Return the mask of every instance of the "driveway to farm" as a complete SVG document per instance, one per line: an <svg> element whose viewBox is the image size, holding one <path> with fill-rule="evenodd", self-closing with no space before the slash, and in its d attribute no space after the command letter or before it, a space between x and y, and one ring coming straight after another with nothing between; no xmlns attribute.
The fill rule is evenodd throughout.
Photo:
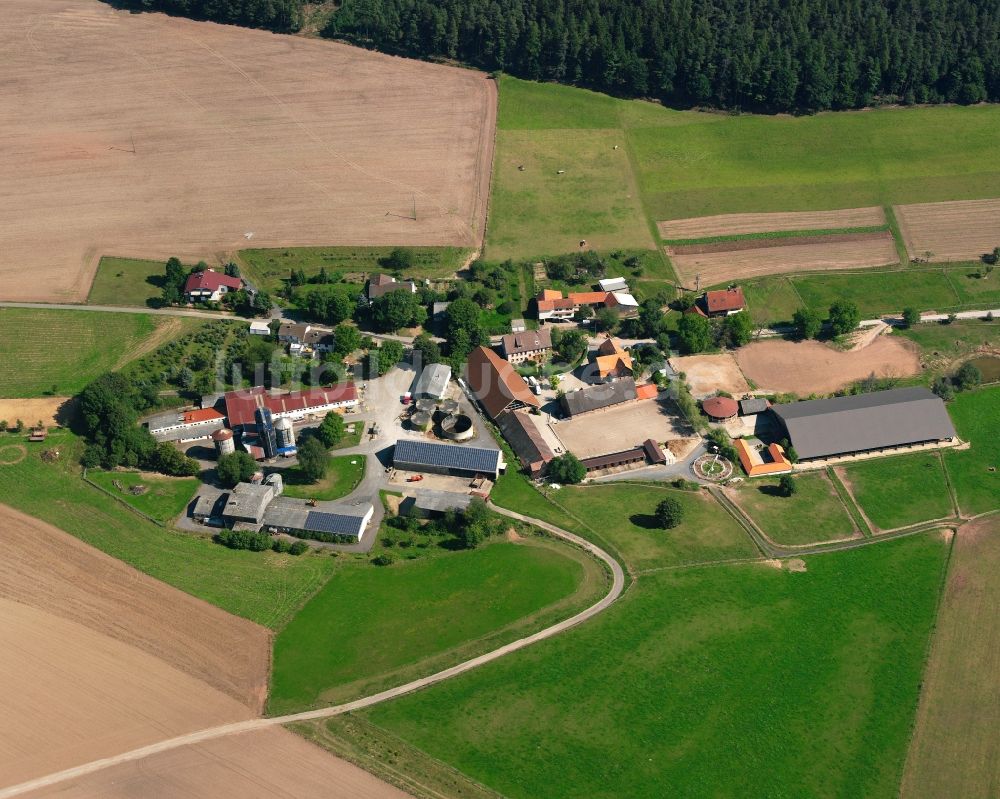
<svg viewBox="0 0 1000 799"><path fill-rule="evenodd" d="M501 508L495 508L499 513L537 526L597 557L611 570L612 584L608 593L596 603L571 617L524 638L516 640L497 649L436 673L348 703L320 709L270 718L261 718L221 725L172 738L111 757L98 760L1 789L0 799L5 799L55 785L114 766L143 759L152 755L193 744L291 723L328 718L366 708L425 688L467 672L538 642L557 635L598 615L615 602L625 589L624 572L619 563L609 554L592 542L540 520Z"/></svg>

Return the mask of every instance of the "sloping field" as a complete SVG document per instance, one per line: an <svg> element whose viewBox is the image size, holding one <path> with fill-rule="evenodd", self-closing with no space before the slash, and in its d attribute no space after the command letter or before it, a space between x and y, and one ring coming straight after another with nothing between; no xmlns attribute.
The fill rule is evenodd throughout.
<svg viewBox="0 0 1000 799"><path fill-rule="evenodd" d="M5 597L0 599L0 680L5 688L0 695L0 786L9 785L213 725L253 717L251 709L157 657L81 624Z"/></svg>
<svg viewBox="0 0 1000 799"><path fill-rule="evenodd" d="M802 396L831 393L874 373L876 377L906 377L920 372L919 354L911 342L892 336L881 336L868 346L860 350L846 351L837 350L815 341L794 342L776 339L757 341L739 349L736 354L737 363L745 376L763 390L794 393Z"/></svg>
<svg viewBox="0 0 1000 799"><path fill-rule="evenodd" d="M0 506L0 527L3 531L4 557L0 559L0 596L81 626L141 652L232 697L253 711L260 711L265 697L270 661L270 636L264 628L232 615L143 574L47 524L5 506Z"/></svg>
<svg viewBox="0 0 1000 799"><path fill-rule="evenodd" d="M740 241L723 245L725 249L714 246L685 248L686 252L678 252L676 248L669 248L672 262L684 281L690 283L700 274L702 285L714 285L730 280L739 280L777 273L819 271L881 266L898 263L898 259L891 233L849 234L816 237L808 243L799 243L798 239ZM711 252L692 252L693 249L711 249Z"/></svg>
<svg viewBox="0 0 1000 799"><path fill-rule="evenodd" d="M473 246L482 240L496 110L495 83L480 73L390 57L334 43L148 14L130 15L93 0L9 0L0 37L5 89L0 95L0 261L0 291L6 299L84 300L101 253L125 257L207 259L245 246L276 247L333 244Z"/></svg>
<svg viewBox="0 0 1000 799"><path fill-rule="evenodd" d="M1000 790L1000 682L995 678L1000 668L1000 616L995 612L1000 600L1000 582L995 578L1000 567L1000 523L995 516L966 525L959 531L951 558L949 575L923 684L923 690L901 790L903 799L917 799L949 796L982 799L996 796Z"/></svg>
<svg viewBox="0 0 1000 799"><path fill-rule="evenodd" d="M824 211L724 214L662 221L657 224L662 238L676 240L771 232L806 230L829 230L846 228L878 226L886 224L884 212L881 206Z"/></svg>
<svg viewBox="0 0 1000 799"><path fill-rule="evenodd" d="M302 799L404 799L408 795L351 764L330 755L316 746L281 728L271 728L171 750L131 763L115 766L75 780L26 794L31 798L56 797L63 799L133 799L137 797L185 797L189 799L271 799L275 797L294 797Z"/></svg>
<svg viewBox="0 0 1000 799"><path fill-rule="evenodd" d="M931 253L929 261L951 261L974 260L1000 246L1000 199L964 201L928 203L896 206L895 212L907 251L911 258L925 258L927 251Z"/></svg>

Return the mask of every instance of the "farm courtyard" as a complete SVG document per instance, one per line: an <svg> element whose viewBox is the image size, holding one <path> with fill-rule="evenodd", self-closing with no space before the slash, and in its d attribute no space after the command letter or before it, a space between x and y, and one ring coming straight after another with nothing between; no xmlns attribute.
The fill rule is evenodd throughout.
<svg viewBox="0 0 1000 799"><path fill-rule="evenodd" d="M101 255L214 260L241 248L347 244L478 246L483 234L496 109L496 84L482 73L394 58L340 44L151 14L130 14L94 0L15 0L5 4L5 25L0 37L7 90L0 94L0 218L0 274L3 300L83 301Z"/></svg>

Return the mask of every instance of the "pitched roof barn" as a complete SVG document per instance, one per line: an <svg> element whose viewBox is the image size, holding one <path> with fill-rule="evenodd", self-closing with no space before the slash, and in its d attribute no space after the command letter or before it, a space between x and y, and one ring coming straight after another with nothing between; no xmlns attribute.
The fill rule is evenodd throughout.
<svg viewBox="0 0 1000 799"><path fill-rule="evenodd" d="M516 371L513 366L488 347L477 347L468 357L466 369L466 379L471 389L490 416L494 419L506 410L524 406L540 407L540 401L531 391L525 381Z"/></svg>

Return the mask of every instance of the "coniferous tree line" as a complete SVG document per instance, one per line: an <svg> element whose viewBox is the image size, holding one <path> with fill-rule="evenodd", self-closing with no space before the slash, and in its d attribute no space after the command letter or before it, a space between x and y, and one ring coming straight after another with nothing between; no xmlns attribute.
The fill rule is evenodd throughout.
<svg viewBox="0 0 1000 799"><path fill-rule="evenodd" d="M1000 4L992 0L703 0L345 0L323 33L398 54L455 59L489 70L501 70L523 78L575 84L618 95L652 97L674 106L704 105L735 109L779 111L851 108L882 102L922 103L1000 101Z"/></svg>
<svg viewBox="0 0 1000 799"><path fill-rule="evenodd" d="M117 7L143 11L159 11L173 15L256 28L261 28L279 32L297 31L301 24L301 12L304 0L104 0Z"/></svg>

